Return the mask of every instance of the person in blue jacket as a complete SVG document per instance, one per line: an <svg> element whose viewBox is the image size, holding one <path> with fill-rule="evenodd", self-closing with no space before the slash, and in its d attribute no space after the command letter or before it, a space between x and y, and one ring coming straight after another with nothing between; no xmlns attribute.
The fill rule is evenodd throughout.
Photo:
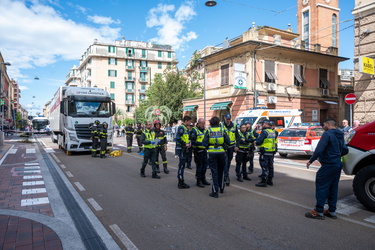
<svg viewBox="0 0 375 250"><path fill-rule="evenodd" d="M341 156L345 155L349 152L344 140L344 132L338 129L337 128L336 120L330 118L325 120L323 124L324 132L313 154L307 164L307 169L317 158L321 164L321 166L316 174L316 194L315 192L316 200L316 204L315 209L305 214L307 218L319 219L323 220L326 216L335 219L337 218L336 212L336 208L338 192L338 185L342 167ZM328 210L324 210L324 205L326 200L328 200Z"/></svg>

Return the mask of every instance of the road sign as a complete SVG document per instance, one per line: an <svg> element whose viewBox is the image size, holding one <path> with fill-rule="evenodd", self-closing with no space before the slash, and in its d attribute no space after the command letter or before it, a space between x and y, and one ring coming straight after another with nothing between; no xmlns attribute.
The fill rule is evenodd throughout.
<svg viewBox="0 0 375 250"><path fill-rule="evenodd" d="M160 109L155 109L154 113L156 114L154 115L160 115L161 114Z"/></svg>
<svg viewBox="0 0 375 250"><path fill-rule="evenodd" d="M354 104L357 100L357 98L355 94L351 93L350 93L346 95L344 99L346 103L350 105Z"/></svg>

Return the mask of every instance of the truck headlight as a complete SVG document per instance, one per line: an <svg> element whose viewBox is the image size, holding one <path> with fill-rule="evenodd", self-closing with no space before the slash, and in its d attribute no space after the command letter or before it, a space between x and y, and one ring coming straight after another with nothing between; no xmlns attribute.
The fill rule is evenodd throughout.
<svg viewBox="0 0 375 250"><path fill-rule="evenodd" d="M69 137L71 141L79 142L79 141L74 133L69 133Z"/></svg>

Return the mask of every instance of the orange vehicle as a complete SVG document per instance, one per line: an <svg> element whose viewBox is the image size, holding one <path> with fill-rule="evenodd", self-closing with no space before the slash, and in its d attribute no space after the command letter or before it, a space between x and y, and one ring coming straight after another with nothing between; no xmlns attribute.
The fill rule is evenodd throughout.
<svg viewBox="0 0 375 250"><path fill-rule="evenodd" d="M285 129L279 134L278 139L278 151L281 157L287 157L288 154L307 155L312 155L321 137L324 132L323 128L314 124L309 125L309 124L302 123L301 125L291 127Z"/></svg>

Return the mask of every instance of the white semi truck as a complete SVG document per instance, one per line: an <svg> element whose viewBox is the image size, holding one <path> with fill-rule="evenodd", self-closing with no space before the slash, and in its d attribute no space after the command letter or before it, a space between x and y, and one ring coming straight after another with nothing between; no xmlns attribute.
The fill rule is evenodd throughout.
<svg viewBox="0 0 375 250"><path fill-rule="evenodd" d="M101 123L106 122L108 125L107 149L113 148L113 134L112 117L115 112L115 104L112 102L108 92L100 88L73 87L61 86L54 95L49 107L50 110L48 120L49 118L52 142L58 143L59 148L64 150L68 155L70 152L91 151L92 142L90 139L91 135L90 124L93 124L97 119Z"/></svg>

